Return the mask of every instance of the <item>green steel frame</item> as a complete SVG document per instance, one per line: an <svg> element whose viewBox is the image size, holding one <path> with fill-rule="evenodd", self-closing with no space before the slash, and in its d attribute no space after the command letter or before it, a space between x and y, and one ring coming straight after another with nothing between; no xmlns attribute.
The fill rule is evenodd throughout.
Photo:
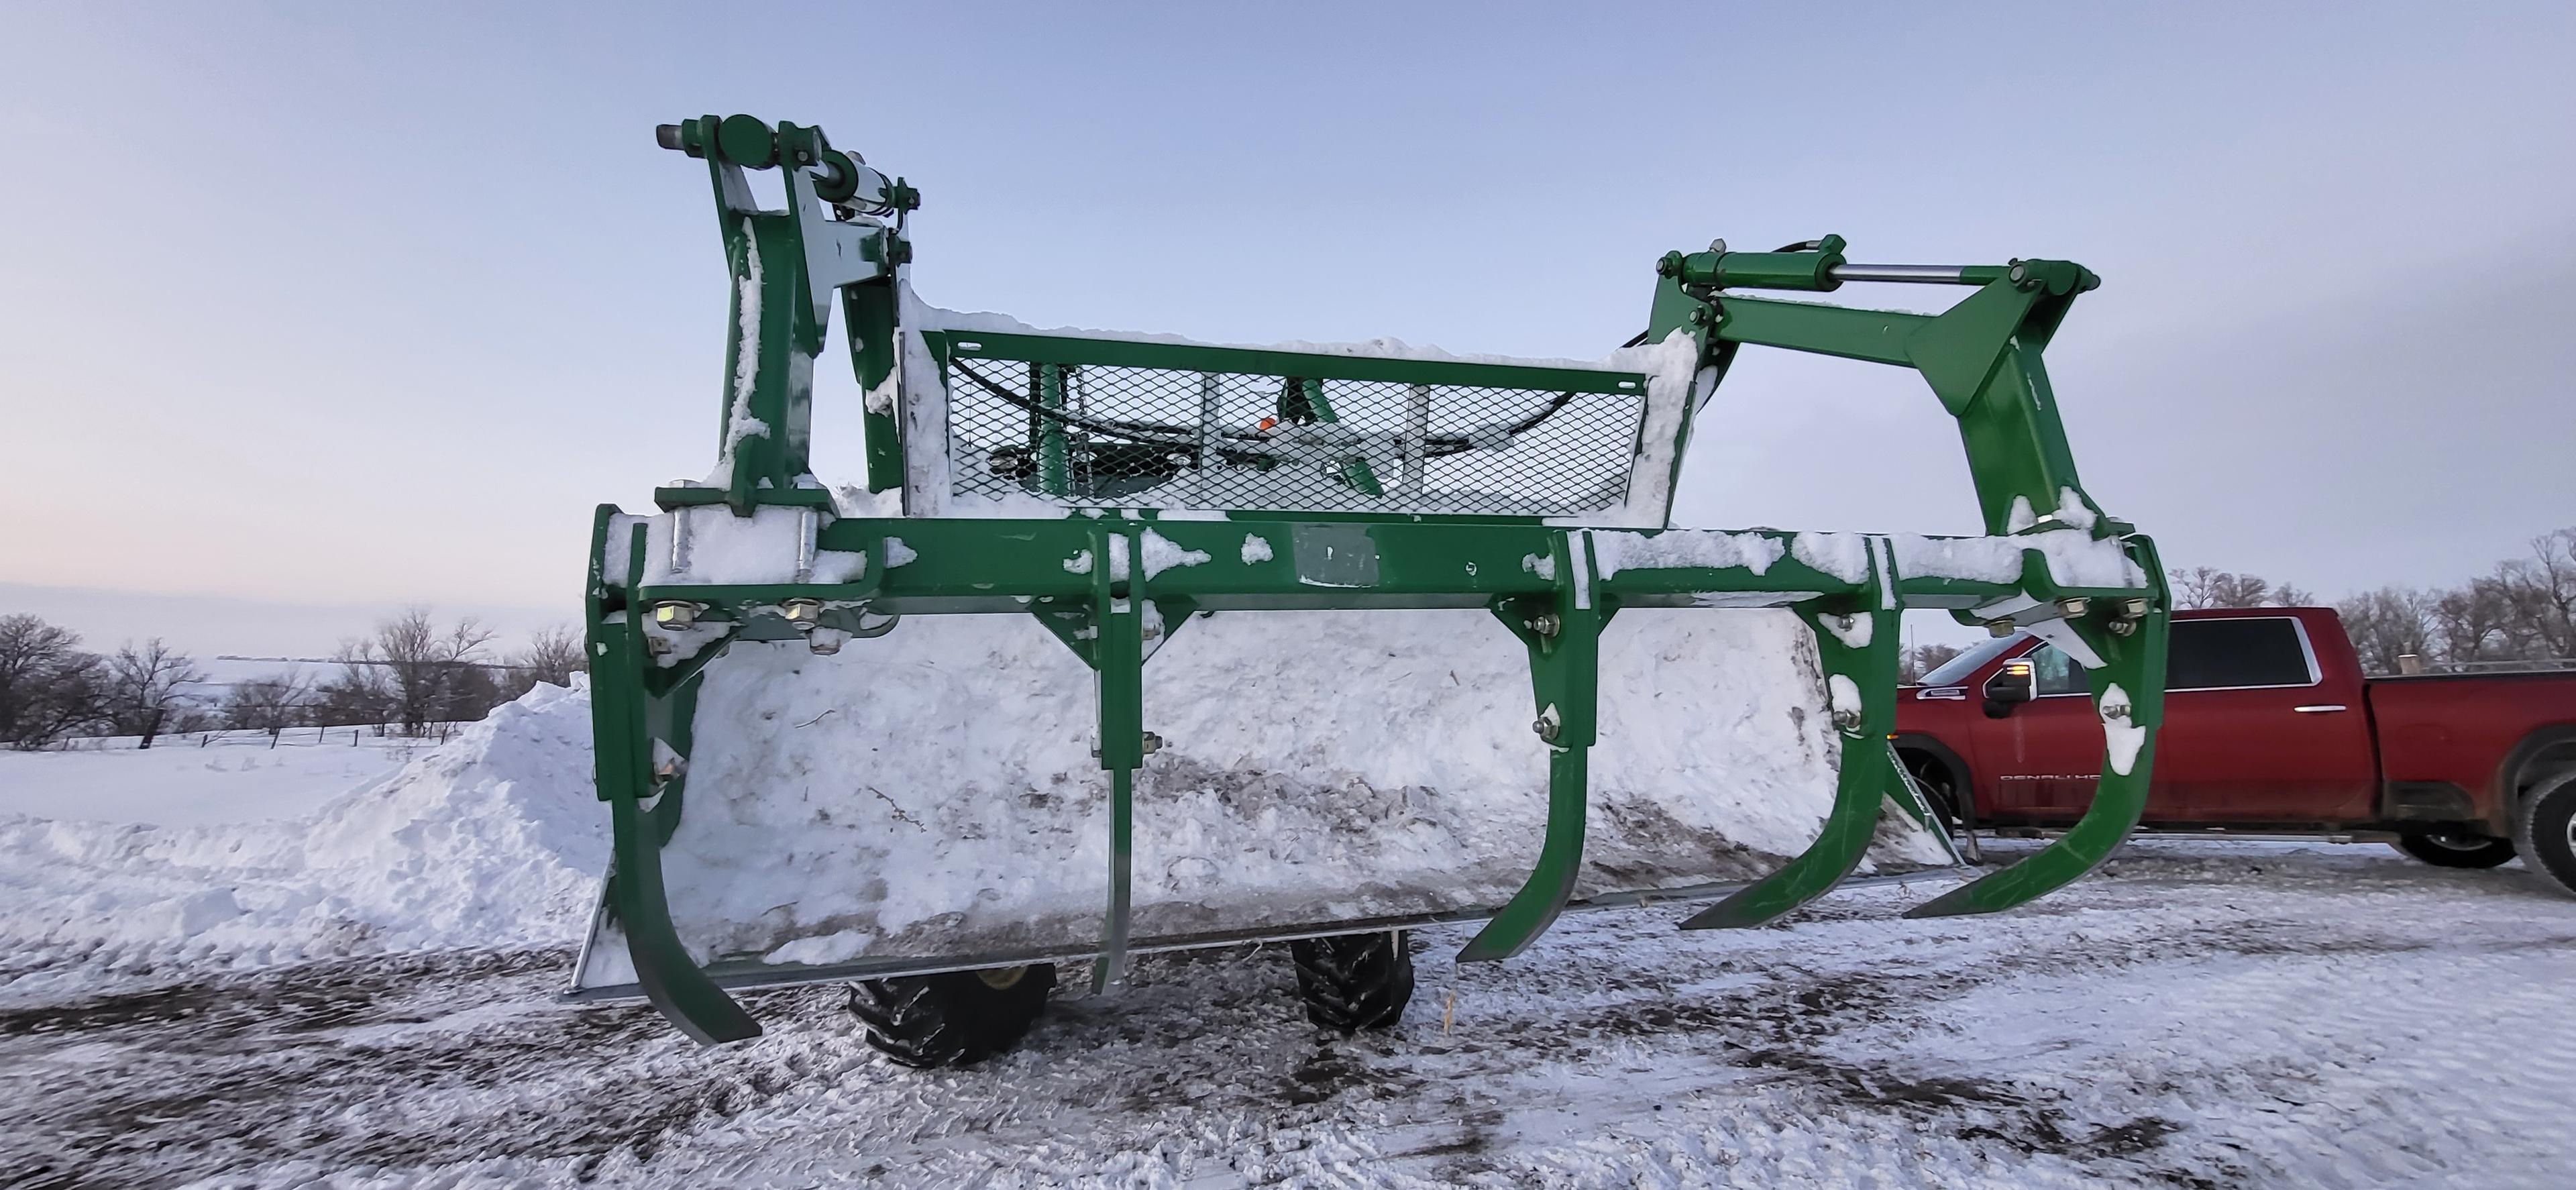
<svg viewBox="0 0 2576 1190"><path fill-rule="evenodd" d="M943 399L929 377L904 374L898 285L910 253L902 218L919 201L910 188L831 148L819 129L713 115L661 129L662 144L707 162L734 281L718 483L659 489L661 507L750 517L766 506L807 510L808 549L867 556L855 581L719 585L649 581L645 525L597 510L587 603L598 788L616 835L605 909L626 941L641 991L689 1035L713 1044L760 1031L675 934L662 890L658 852L682 819L695 695L705 666L734 641L809 641L820 653L912 614L1032 613L1096 672L1100 763L1112 782L1111 892L1094 984L1118 984L1127 958L1133 776L1151 749L1141 710L1150 600L1167 635L1198 609L1488 607L1529 652L1536 731L1549 748L1548 819L1528 881L1460 952L1460 961L1506 959L1529 946L1565 907L1582 859L1601 629L1624 607L1788 606L1813 630L1843 751L1834 804L1814 845L1783 868L1687 920L1685 928L1753 926L1774 920L1829 892L1857 866L1888 800L1921 817L1882 741L1893 728L1900 609L1934 607L2000 632L2029 627L2084 658L2107 729L2144 729L2133 758L2109 748L2092 806L2074 829L2039 852L1911 910L1909 916L1995 912L2029 901L2084 875L2129 833L2144 802L2161 708L2168 600L2152 542L2098 510L2079 483L2040 356L2073 299L2099 282L2080 266L2051 260L1959 267L1849 265L1838 236L1765 254L1711 250L1662 259L1645 342L1686 335L1702 364L1669 456L1677 469L1693 412L1746 343L1914 368L1957 421L1989 537L2080 528L2124 554L2144 577L2130 586L2080 587L2057 583L2041 550L2024 550L2017 579L1901 574L1892 538L1867 537L1865 571L1802 561L1789 532L1592 528L1521 518L1227 509L1225 519L1161 517L1151 508L1063 518L832 517L829 496L806 472L811 375L838 295L859 383L868 390L868 487L883 492L904 485L907 453L945 451L946 442L903 442L902 402ZM1092 363L1197 371L1556 390L1640 384L1638 373L1351 357L1034 335L979 334L971 351L1039 367ZM1937 317L1742 297L1739 288L1829 291L1851 280L1956 283L1973 291ZM1617 532L1665 557L1714 557L1755 536L1777 543L1782 557L1759 573L1741 565L1602 566L1599 552ZM758 210L741 171L777 167L785 174L788 210ZM1213 561L1147 574L1146 534ZM679 661L664 630L675 625L721 638ZM934 359L959 351L961 336L929 332L919 340ZM1269 542L1268 557L1242 547L1248 532ZM1097 562L1077 574L1065 561L1086 551Z"/></svg>

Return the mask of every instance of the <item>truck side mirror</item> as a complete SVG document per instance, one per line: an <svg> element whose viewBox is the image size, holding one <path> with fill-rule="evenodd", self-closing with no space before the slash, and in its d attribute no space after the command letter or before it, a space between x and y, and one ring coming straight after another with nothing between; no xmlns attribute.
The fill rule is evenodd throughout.
<svg viewBox="0 0 2576 1190"><path fill-rule="evenodd" d="M2007 663L1986 685L1984 693L1984 712L1990 718L2000 719L2008 716L2016 705L2030 701L2033 696L2033 670L2029 661L2018 660Z"/></svg>

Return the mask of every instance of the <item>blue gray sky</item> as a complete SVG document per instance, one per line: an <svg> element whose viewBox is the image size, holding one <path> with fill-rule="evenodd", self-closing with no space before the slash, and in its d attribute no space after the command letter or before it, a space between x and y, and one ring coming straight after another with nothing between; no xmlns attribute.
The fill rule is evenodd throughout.
<svg viewBox="0 0 2576 1190"><path fill-rule="evenodd" d="M867 5L667 7L31 4L0 2L0 118L12 132L11 181L0 193L0 438L18 494L0 535L0 610L44 609L103 640L136 633L137 608L201 651L319 651L381 609L412 601L522 624L574 617L589 508L708 468L719 394L725 283L702 173L652 145L652 125L707 111L811 122L922 188L915 287L938 305L1227 341L1393 337L1479 352L1592 357L1640 328L1658 253L1845 234L1857 260L1948 262L2068 256L2103 274L2052 347L2053 372L2086 481L2102 504L2158 534L2172 563L2252 570L2325 593L2464 577L2576 518L2576 335L2575 6L2535 5ZM1682 524L1974 532L1974 507L1954 434L1917 379L1860 364L1747 355L1704 421L1678 507ZM818 466L856 473L854 388L836 371L820 387ZM1942 293L1844 291L1835 300L1916 306Z"/></svg>

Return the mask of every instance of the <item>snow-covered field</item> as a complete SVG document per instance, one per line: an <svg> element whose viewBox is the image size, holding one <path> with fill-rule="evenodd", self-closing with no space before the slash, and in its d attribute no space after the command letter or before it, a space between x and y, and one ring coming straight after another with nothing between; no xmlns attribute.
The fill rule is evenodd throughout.
<svg viewBox="0 0 2576 1190"><path fill-rule="evenodd" d="M720 1051L693 1047L642 1007L573 1008L557 1002L604 844L589 793L578 698L542 691L405 769L294 821L151 827L0 814L0 1186L501 1186L574 1184L993 1186L2564 1186L2576 1164L2576 903L2527 873L2432 870L2380 848L2166 841L2133 845L2094 878L2006 917L1911 922L1896 914L1947 885L1944 876L1845 891L1784 928L1681 935L1679 905L1569 917L1519 961L1460 969L1445 962L1467 929L1425 931L1419 995L1393 1033L1339 1040L1304 1025L1286 957L1273 947L1143 959L1123 997L1060 996L1025 1048L974 1070L921 1074L887 1066L861 1044L827 988L754 994L767 1037ZM0 757L0 797L26 799L53 757ZM94 759L159 767L161 749ZM273 769L277 788L334 779Z"/></svg>
<svg viewBox="0 0 2576 1190"><path fill-rule="evenodd" d="M144 823L181 827L298 818L361 785L390 775L429 745L395 736L378 736L353 728L299 729L273 749L265 735L244 732L222 733L201 744L201 735L163 737L152 749L137 751L132 737L81 741L71 750L24 752L0 750L0 816L15 814L63 820Z"/></svg>

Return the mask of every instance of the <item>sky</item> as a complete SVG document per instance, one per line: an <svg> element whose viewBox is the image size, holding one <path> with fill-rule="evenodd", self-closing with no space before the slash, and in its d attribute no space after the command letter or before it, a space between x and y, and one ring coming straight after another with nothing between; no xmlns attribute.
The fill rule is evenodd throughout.
<svg viewBox="0 0 2576 1190"><path fill-rule="evenodd" d="M1228 342L1394 338L1467 352L1596 357L1640 330L1661 252L1848 236L1853 260L1951 263L2070 257L2103 275L2050 346L2051 370L2083 478L2100 504L2157 535L2169 564L2253 571L2324 594L2463 579L2576 518L2576 334L2575 5L1190 5L440 6L0 4L0 111L14 143L0 213L0 446L18 494L0 528L0 611L43 610L101 642L161 630L204 652L321 652L383 610L414 602L517 626L575 620L591 509L647 506L652 484L709 468L722 382L725 265L701 165L654 148L652 126L711 111L811 123L922 190L912 282L929 302L1052 324L1150 330ZM1916 376L1867 364L1747 352L1701 420L1676 508L1678 524L1966 533L1979 528L1957 437ZM858 475L856 387L828 354L818 390L817 468ZM1924 309L1950 292L1847 286L1833 301Z"/></svg>

